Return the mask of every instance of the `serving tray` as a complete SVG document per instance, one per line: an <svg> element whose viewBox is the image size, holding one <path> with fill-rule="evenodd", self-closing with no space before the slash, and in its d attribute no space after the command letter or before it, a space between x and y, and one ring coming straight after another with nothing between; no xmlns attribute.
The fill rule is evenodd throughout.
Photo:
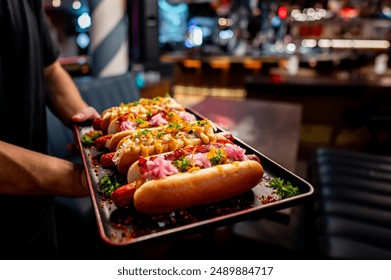
<svg viewBox="0 0 391 280"><path fill-rule="evenodd" d="M217 203L185 209L167 214L151 215L141 214L131 207L124 209L119 209L111 202L102 197L99 187L99 180L106 175L112 175L115 171L102 168L97 161L101 153L93 146L83 146L81 142L81 136L88 131L93 130L91 122L85 122L74 126L75 141L79 148L86 173L93 206L100 236L106 243L116 246L124 246L181 233L201 230L207 227L216 227L258 217L265 211L278 211L302 203L313 195L314 189L309 183L270 159L255 149L239 139L235 139L235 143L245 149L247 154L253 154L257 155L264 169L264 175L262 181L250 191L236 197ZM293 197L277 200L273 190L268 186L268 182L276 176L287 181L299 189L299 194ZM202 115L188 108L187 111L193 114L199 119L205 119ZM227 131L216 125L218 132Z"/></svg>

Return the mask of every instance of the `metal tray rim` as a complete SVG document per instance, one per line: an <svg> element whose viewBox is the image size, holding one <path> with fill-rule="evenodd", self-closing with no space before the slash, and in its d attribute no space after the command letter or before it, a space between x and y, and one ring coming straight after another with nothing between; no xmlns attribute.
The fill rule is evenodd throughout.
<svg viewBox="0 0 391 280"><path fill-rule="evenodd" d="M83 148L80 137L79 128L91 125L88 122L83 124L75 124L74 127L75 140L80 150L82 160L86 173L92 202L101 239L107 244L115 246L121 246L134 244L180 232L184 232L211 225L216 225L221 224L225 221L233 222L236 220L242 220L246 217L250 217L251 215L255 215L267 210L281 210L303 201L313 195L314 189L311 184L285 168L255 149L239 139L235 138L235 141L253 151L262 157L261 162L271 164L281 171L295 178L303 184L307 189L304 193L288 198L259 206L241 210L233 213L226 214L213 218L213 220L208 219L180 226L175 228L167 229L163 231L155 232L127 240L117 241L110 238L105 230L104 218L101 214L100 207L98 204L100 198L97 194L97 190L93 187L92 177L89 166L87 156L87 149ZM187 108L186 110L194 114L199 118L205 118L204 116L191 108ZM215 126L221 131L226 131L217 125Z"/></svg>

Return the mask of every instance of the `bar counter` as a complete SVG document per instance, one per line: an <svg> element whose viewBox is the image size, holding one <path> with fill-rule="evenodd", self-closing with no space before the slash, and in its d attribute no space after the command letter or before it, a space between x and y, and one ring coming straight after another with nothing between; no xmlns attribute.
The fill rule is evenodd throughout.
<svg viewBox="0 0 391 280"><path fill-rule="evenodd" d="M320 144L333 146L344 145L348 140L344 139L340 140L342 131L347 129L363 127L375 116L380 112L387 117L391 115L389 90L391 86L390 70L382 75L374 73L373 67L354 68L354 58L344 53L337 54L306 56L301 56L298 70L295 75L289 73L287 66L290 57L286 55L239 56L219 55L202 55L198 53L170 53L161 56L161 60L168 63L173 63L174 68L173 81L174 94L178 92L190 95L241 97L253 100L272 101L300 104L302 108L302 127L308 135L303 137L310 139L310 147ZM334 61L339 61L338 67L334 65ZM358 143L359 147L366 144ZM323 134L319 139L318 134Z"/></svg>
<svg viewBox="0 0 391 280"><path fill-rule="evenodd" d="M234 100L208 97L200 102L190 107L213 121L221 127L231 132L236 137L243 141L284 167L294 172L296 168L297 156L299 145L301 116L302 110L300 105L296 104L280 102L253 100Z"/></svg>

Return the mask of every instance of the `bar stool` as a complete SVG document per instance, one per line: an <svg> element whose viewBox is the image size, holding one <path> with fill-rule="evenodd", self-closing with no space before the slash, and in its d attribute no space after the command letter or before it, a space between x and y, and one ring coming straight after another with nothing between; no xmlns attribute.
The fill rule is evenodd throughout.
<svg viewBox="0 0 391 280"><path fill-rule="evenodd" d="M334 259L391 259L391 156L370 154L355 151L330 148L318 148L309 164L309 179L316 190L316 199L314 205L313 219L314 241L317 252L321 258Z"/></svg>

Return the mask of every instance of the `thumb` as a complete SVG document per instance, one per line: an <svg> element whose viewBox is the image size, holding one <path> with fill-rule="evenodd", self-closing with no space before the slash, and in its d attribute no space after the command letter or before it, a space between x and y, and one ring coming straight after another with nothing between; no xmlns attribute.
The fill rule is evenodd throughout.
<svg viewBox="0 0 391 280"><path fill-rule="evenodd" d="M72 116L72 121L78 122L82 122L85 118L85 114L83 112L80 112L76 113L76 114Z"/></svg>
<svg viewBox="0 0 391 280"><path fill-rule="evenodd" d="M92 107L88 107L78 112L74 115L72 117L72 121L77 122L81 122L85 121L89 119L94 119L99 117L100 116L96 110Z"/></svg>

